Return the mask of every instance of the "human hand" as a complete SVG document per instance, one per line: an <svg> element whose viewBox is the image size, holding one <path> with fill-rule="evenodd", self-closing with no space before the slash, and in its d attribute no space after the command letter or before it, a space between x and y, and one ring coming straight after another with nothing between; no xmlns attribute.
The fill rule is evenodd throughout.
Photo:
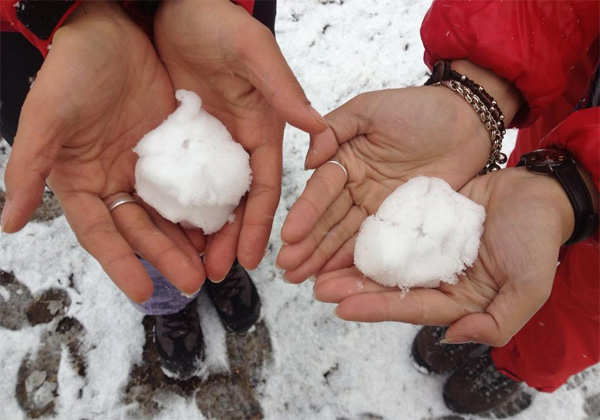
<svg viewBox="0 0 600 420"><path fill-rule="evenodd" d="M443 178L456 190L460 188L484 167L490 148L489 136L477 116L459 95L442 86L409 88L372 92L359 95L326 116L330 129L310 140L317 147L332 141L340 144L334 159L340 162L348 171L347 183L344 172L336 165L324 164L317 169L310 179L303 193L291 209L282 228L282 240L287 244L282 247L276 263L282 268L288 270L284 275L287 281L297 283L322 270L341 268L351 264L354 238L363 220L377 210L384 199L399 186L411 178L421 175Z"/></svg>
<svg viewBox="0 0 600 420"><path fill-rule="evenodd" d="M376 322L389 320L426 325L450 325L445 338L448 343L478 342L501 347L532 317L547 299L551 291L560 247L571 235L574 225L574 215L568 198L558 181L553 178L530 173L524 168L510 168L473 179L460 192L486 208L487 214L477 260L459 279L457 284L442 283L437 289L413 289L404 295L397 289L382 286L363 276L355 266L323 274L317 278L314 290L316 299L326 302L339 303L336 312L342 319L367 322Z"/></svg>
<svg viewBox="0 0 600 420"><path fill-rule="evenodd" d="M305 190L290 211L282 229L283 246L277 258L278 266L287 270L283 277L289 282L298 283L317 273L350 266L356 233L365 217L374 213L384 199L399 186L411 178L422 175L445 179L456 191L483 168L490 151L489 136L478 115L462 97L443 86L433 86L379 91L361 94L326 116L330 127L322 133L311 136L311 145L306 162L306 168L318 168L309 181ZM481 84L494 97L504 113L505 122L508 126L522 103L521 95L511 83L490 71L466 60L452 61L452 68ZM348 170L348 180L340 169L333 165L323 165L335 153L334 158Z"/></svg>
<svg viewBox="0 0 600 420"><path fill-rule="evenodd" d="M152 283L135 253L146 259L183 292L192 293L198 290L205 278L202 263L192 243L178 227L168 222L144 205L122 205L109 214L107 206L119 196L133 191L136 156L131 149L145 133L158 126L175 107L174 93L167 74L145 34L126 16L118 5L112 2L86 2L79 7L55 34L52 47L25 101L20 118L18 131L5 175L7 203L3 213L3 231L16 232L25 225L39 204L46 181L57 197L68 221L82 246L97 259L110 277L133 301L145 301L152 294ZM194 237L195 246L202 248L203 238Z"/></svg>
<svg viewBox="0 0 600 420"><path fill-rule="evenodd" d="M224 123L234 138L249 152L253 178L249 193L236 210L236 221L226 226L208 239L205 256L206 275L211 279L218 280L224 278L236 256L242 265L251 269L258 265L264 254L281 191L282 140L285 121L309 133L317 133L326 129L326 124L310 104L286 62L271 32L243 9L227 0L197 1L192 0L181 0L174 2L163 2L155 20L155 32L157 48L175 88L191 90L199 94L207 111Z"/></svg>

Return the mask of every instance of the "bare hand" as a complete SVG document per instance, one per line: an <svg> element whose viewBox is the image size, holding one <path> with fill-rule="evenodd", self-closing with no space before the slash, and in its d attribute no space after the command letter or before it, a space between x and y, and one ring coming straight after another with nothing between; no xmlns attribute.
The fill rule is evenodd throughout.
<svg viewBox="0 0 600 420"><path fill-rule="evenodd" d="M39 204L46 181L57 197L68 221L82 246L99 261L112 280L133 300L139 302L146 300L152 292L152 284L136 253L150 262L178 288L188 294L197 291L204 280L204 271L198 253L183 231L143 205L126 204L109 213L107 207L119 194L132 192L134 188L134 168L137 157L131 149L144 134L160 124L175 107L174 93L167 74L146 36L123 12L117 4L110 2L89 2L81 5L55 35L51 49L25 101L19 123L19 128L5 176L7 201L4 231L15 232L25 225ZM197 237L196 246L202 248L202 239Z"/></svg>
<svg viewBox="0 0 600 420"><path fill-rule="evenodd" d="M574 222L573 212L567 197L559 183L555 179L530 173L523 168L510 168L473 179L460 192L486 208L487 216L477 259L454 286L443 282L438 289L414 289L404 295L397 289L382 286L363 276L355 267L329 272L318 277L314 289L316 298L325 302L339 303L336 314L344 319L364 322L395 321L427 325L450 325L445 338L449 343L478 342L501 347L532 317L548 298L552 287L560 246L572 233Z"/></svg>
<svg viewBox="0 0 600 420"><path fill-rule="evenodd" d="M279 266L287 271L284 276L289 282L298 283L316 273L349 266L352 262L354 238L363 220L375 212L386 197L407 180L420 175L443 178L457 191L484 167L490 148L489 137L483 125L469 105L457 94L442 86L377 91L359 95L326 116L330 129L313 137L310 144L319 147L333 143L340 146L333 158L342 163L349 173L348 182L341 168L331 164L324 164L317 169L310 179L303 193L291 209L282 228L283 245L277 260Z"/></svg>
<svg viewBox="0 0 600 420"><path fill-rule="evenodd" d="M310 105L303 91L286 62L269 30L240 7L227 0L200 1L192 0L180 0L175 2L163 2L155 20L155 33L158 50L175 88L191 90L199 94L207 111L224 123L234 138L249 152L253 178L249 193L236 211L236 221L209 238L205 256L206 271L209 278L216 280L224 278L237 254L241 264L248 268L255 268L262 259L269 237L281 190L282 144L285 121L307 132L316 133L323 131L327 126Z"/></svg>

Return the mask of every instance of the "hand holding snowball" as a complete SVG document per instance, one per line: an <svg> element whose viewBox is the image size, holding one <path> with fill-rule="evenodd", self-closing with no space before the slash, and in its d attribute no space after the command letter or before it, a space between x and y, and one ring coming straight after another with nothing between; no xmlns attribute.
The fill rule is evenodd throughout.
<svg viewBox="0 0 600 420"><path fill-rule="evenodd" d="M192 293L199 289L204 279L202 263L194 246L179 227L163 219L149 208L134 204L122 205L109 214L107 207L119 194L132 192L136 157L132 148L146 132L155 127L175 109L174 93L167 74L145 34L128 18L117 4L109 2L87 2L82 4L55 35L52 47L25 101L21 114L18 132L5 175L7 203L3 215L4 232L16 232L25 225L40 202L46 181L57 197L68 221L82 246L96 259L119 288L134 301L142 302L152 294L152 283L135 253L143 256L183 292ZM195 245L202 246L201 239Z"/></svg>
<svg viewBox="0 0 600 420"><path fill-rule="evenodd" d="M343 319L366 322L395 321L427 325L451 325L446 334L446 340L451 343L473 341L498 346L504 345L533 315L547 299L551 290L560 246L571 234L573 227L573 212L567 197L559 183L552 178L533 174L522 168L511 168L472 179L460 192L471 200L484 206L487 214L477 259L456 284L441 283L437 289L413 289L407 293L381 285L367 278L354 266L320 275L316 281L314 290L317 300L339 304L335 313Z"/></svg>
<svg viewBox="0 0 600 420"><path fill-rule="evenodd" d="M340 145L334 157L347 168L349 176L348 183L341 169L331 164L321 165L310 178L304 191L289 213L282 229L283 246L277 260L278 265L287 271L284 276L289 282L298 283L319 272L349 266L352 262L355 236L365 218L375 213L385 198L408 179L421 175L445 179L453 189L459 189L483 167L489 153L489 136L474 111L457 94L442 86L398 89L362 94L325 116L331 129L312 138L311 143L317 146L330 142Z"/></svg>
<svg viewBox="0 0 600 420"><path fill-rule="evenodd" d="M209 278L215 280L224 278L237 255L241 264L248 268L255 268L264 255L281 189L282 141L285 122L311 133L322 132L326 126L319 114L313 109L286 62L269 30L240 7L227 0L204 1L180 0L175 2L162 2L156 17L155 28L157 48L175 88L195 91L202 99L204 108L224 124L237 142L248 151L253 175L250 191L235 212L235 222L227 225L209 238L205 256L206 271Z"/></svg>

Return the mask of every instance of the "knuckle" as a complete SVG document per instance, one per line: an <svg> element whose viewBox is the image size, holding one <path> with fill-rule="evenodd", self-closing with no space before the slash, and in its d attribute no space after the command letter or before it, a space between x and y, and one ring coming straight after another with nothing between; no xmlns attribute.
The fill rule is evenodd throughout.
<svg viewBox="0 0 600 420"><path fill-rule="evenodd" d="M114 232L115 228L111 221L105 220L99 220L92 223L76 235L80 243L89 243L89 241L97 240L95 238L99 236L107 235Z"/></svg>

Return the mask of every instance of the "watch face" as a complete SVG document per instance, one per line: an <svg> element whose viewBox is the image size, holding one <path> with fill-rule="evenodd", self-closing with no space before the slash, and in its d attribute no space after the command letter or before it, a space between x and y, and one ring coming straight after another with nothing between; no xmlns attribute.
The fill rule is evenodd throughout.
<svg viewBox="0 0 600 420"><path fill-rule="evenodd" d="M536 172L544 173L548 173L552 171L552 167L563 164L568 159L568 155L563 151L556 149L540 149L529 153L526 158L526 162L529 169Z"/></svg>

